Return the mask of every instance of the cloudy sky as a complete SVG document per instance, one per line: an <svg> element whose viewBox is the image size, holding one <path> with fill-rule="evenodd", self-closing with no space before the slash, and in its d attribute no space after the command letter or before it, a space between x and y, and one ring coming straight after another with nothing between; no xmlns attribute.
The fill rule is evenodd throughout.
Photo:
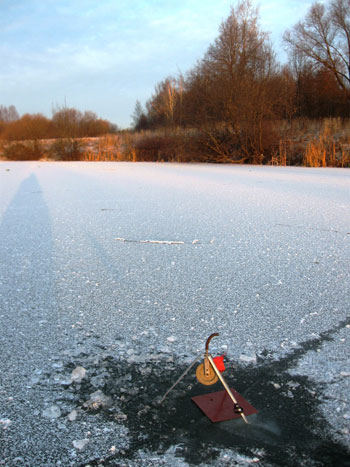
<svg viewBox="0 0 350 467"><path fill-rule="evenodd" d="M143 104L152 94L156 83L170 75L188 71L203 55L218 34L219 25L229 14L231 5L235 5L235 0L0 0L0 105L15 105L20 114L40 112L51 118L53 108L65 104L83 111L91 110L121 127L129 127L137 98ZM304 17L312 2L308 0L260 0L253 3L260 7L261 28L269 32L280 59L285 60L281 38L284 31Z"/></svg>

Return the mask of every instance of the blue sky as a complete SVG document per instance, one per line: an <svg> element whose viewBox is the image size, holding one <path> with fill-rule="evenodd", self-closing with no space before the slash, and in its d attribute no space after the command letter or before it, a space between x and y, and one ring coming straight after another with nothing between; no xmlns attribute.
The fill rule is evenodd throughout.
<svg viewBox="0 0 350 467"><path fill-rule="evenodd" d="M0 104L7 106L14 104L20 114L41 112L50 118L53 106L67 105L82 110L91 110L121 127L129 127L137 98L143 104L153 94L155 84L170 75L188 71L203 55L218 34L219 25L229 14L231 5L236 5L232 0L0 0ZM312 2L307 0L262 0L252 2L260 8L260 23L263 30L269 31L276 51L285 60L281 38L284 31L304 17Z"/></svg>

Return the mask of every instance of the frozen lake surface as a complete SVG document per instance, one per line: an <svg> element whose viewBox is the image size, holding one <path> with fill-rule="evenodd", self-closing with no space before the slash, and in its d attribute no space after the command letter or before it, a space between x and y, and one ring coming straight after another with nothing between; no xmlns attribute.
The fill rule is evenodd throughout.
<svg viewBox="0 0 350 467"><path fill-rule="evenodd" d="M350 465L350 308L350 169L314 169L283 167L110 163L0 162L0 466L155 465L306 465ZM204 348L206 338L215 331L221 334L210 343L213 355L227 354L225 379L259 410L246 427L241 420L212 424L189 399L194 395L221 390L221 385L201 387L191 371L160 407L156 402Z"/></svg>

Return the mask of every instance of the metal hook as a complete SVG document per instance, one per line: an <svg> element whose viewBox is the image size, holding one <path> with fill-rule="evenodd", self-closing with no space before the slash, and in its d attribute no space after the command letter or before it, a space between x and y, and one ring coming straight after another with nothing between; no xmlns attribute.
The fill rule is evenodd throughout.
<svg viewBox="0 0 350 467"><path fill-rule="evenodd" d="M219 333L214 333L210 335L207 340L206 343L205 347L206 355L207 356L209 352L209 344L213 337L218 336L219 336Z"/></svg>

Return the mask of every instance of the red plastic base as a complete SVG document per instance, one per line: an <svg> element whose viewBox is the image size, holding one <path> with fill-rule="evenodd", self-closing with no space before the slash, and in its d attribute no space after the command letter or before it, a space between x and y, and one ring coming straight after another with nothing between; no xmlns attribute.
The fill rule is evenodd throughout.
<svg viewBox="0 0 350 467"><path fill-rule="evenodd" d="M241 418L241 415L234 412L234 403L228 394L225 390L218 392L192 397L192 401L197 405L212 422L218 422L225 421L237 418ZM231 388L231 391L238 403L242 407L245 416L248 416L258 412L257 410L236 391Z"/></svg>

